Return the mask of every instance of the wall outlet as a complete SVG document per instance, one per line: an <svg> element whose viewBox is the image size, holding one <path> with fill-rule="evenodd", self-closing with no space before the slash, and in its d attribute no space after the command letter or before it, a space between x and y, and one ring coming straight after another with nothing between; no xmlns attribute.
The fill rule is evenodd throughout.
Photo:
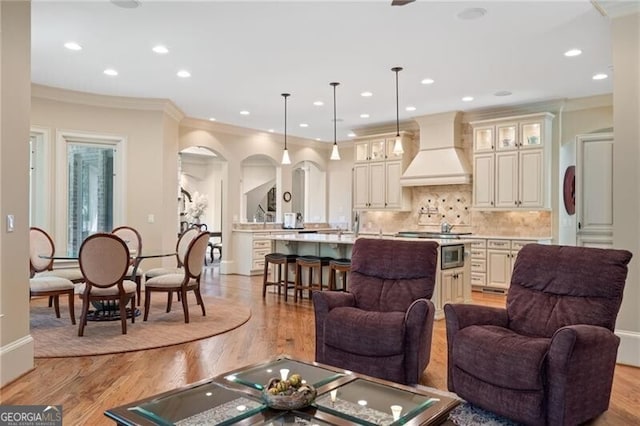
<svg viewBox="0 0 640 426"><path fill-rule="evenodd" d="M6 226L7 232L14 232L15 228L15 219L13 214L9 214L7 215L7 219Z"/></svg>

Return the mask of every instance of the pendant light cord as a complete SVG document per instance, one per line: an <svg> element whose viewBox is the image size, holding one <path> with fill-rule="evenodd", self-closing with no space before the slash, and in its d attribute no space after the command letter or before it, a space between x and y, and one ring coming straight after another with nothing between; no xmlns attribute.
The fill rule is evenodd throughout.
<svg viewBox="0 0 640 426"><path fill-rule="evenodd" d="M333 96L334 122L334 145L337 145L337 129L336 131L337 126L337 122L336 103L336 87L341 83L337 82L333 82L329 84L334 87L333 88Z"/></svg>
<svg viewBox="0 0 640 426"><path fill-rule="evenodd" d="M394 71L396 75L396 124L397 132L396 136L399 137L399 99L398 72L402 70L404 68L400 67L395 67L391 69Z"/></svg>
<svg viewBox="0 0 640 426"><path fill-rule="evenodd" d="M287 97L291 95L287 93L283 93L282 95L284 98L284 145L284 149L287 150Z"/></svg>

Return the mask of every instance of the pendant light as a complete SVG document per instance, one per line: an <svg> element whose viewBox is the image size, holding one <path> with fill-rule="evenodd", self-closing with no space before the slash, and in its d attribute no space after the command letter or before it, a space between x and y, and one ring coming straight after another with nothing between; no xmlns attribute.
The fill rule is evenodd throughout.
<svg viewBox="0 0 640 426"><path fill-rule="evenodd" d="M336 129L337 122L336 111L336 87L341 83L337 82L331 82L330 85L333 86L333 98L334 116L333 120L334 128L334 142L330 158L330 160L340 160L340 157L337 144Z"/></svg>
<svg viewBox="0 0 640 426"><path fill-rule="evenodd" d="M287 98L291 95L288 93L283 93L282 95L284 99L284 149L281 164L286 165L291 164L287 147Z"/></svg>
<svg viewBox="0 0 640 426"><path fill-rule="evenodd" d="M397 131L396 138L393 149L393 154L398 155L402 155L404 152L399 132L399 108L398 85L398 73L404 69L401 67L394 67L391 69L396 75L396 129Z"/></svg>

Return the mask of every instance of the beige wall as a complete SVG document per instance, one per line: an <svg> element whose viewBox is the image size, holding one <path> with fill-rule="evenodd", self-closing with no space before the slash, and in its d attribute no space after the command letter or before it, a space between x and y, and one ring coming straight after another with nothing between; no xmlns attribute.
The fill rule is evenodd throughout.
<svg viewBox="0 0 640 426"><path fill-rule="evenodd" d="M614 246L629 250L635 255L630 264L628 277L621 309L616 327L617 333L622 339L619 355L619 362L640 366L640 184L640 104L640 14L613 19L612 34L614 75L614 110L613 119L615 132L614 167L613 185L618 190L614 191Z"/></svg>
<svg viewBox="0 0 640 426"><path fill-rule="evenodd" d="M33 368L33 341L29 333L28 240L28 189L30 82L30 3L1 1L0 6L0 49L1 55L0 76L0 218L2 218L0 230L0 322L0 387ZM11 233L6 232L6 217L9 213L15 216L15 231Z"/></svg>
<svg viewBox="0 0 640 426"><path fill-rule="evenodd" d="M177 177L178 115L172 110L166 111L173 105L166 101L136 101L129 99L124 104L121 99L61 90L33 85L31 120L32 125L51 129L51 144L56 144L56 132L75 131L122 137L126 139L125 168L125 207L123 223L139 230L143 240L143 251L174 250L178 225L176 216L177 208ZM142 267L148 268L161 261L153 259L145 261ZM63 238L65 229L53 229L51 233ZM154 216L154 223L148 223L149 214ZM168 257L165 262L173 262ZM58 223L57 228L64 226Z"/></svg>

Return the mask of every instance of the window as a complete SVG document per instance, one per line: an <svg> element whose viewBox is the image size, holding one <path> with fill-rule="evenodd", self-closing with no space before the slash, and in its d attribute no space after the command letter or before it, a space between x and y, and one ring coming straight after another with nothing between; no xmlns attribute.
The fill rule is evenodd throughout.
<svg viewBox="0 0 640 426"><path fill-rule="evenodd" d="M114 156L115 150L114 146L70 142L67 146L67 166L68 170L67 191L67 244L67 252L72 253L77 253L83 240L90 235L99 232L109 232L113 229L114 219L113 205L114 201Z"/></svg>

